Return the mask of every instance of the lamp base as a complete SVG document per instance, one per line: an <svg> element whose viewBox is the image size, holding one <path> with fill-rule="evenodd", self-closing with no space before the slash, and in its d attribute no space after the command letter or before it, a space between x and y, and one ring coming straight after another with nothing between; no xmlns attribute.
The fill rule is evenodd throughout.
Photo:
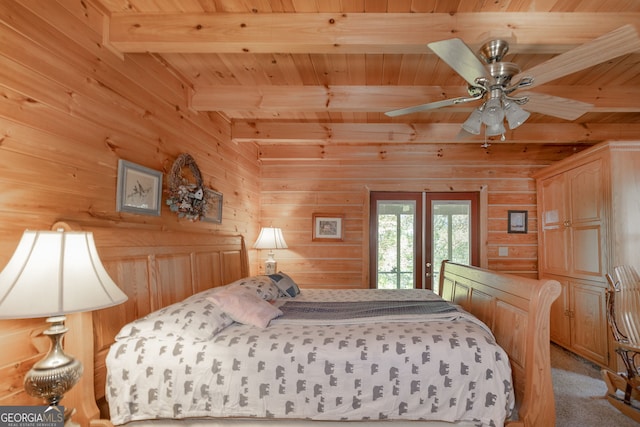
<svg viewBox="0 0 640 427"><path fill-rule="evenodd" d="M24 382L25 391L32 396L46 400L48 404L57 406L65 393L73 387L79 380L83 372L83 367L81 362L64 353L62 346L62 338L68 330L64 324L65 316L55 316L45 320L52 325L42 333L51 339L52 345L47 355L41 360L34 364L25 377ZM69 408L65 413L65 426L74 411Z"/></svg>
<svg viewBox="0 0 640 427"><path fill-rule="evenodd" d="M274 259L269 260L269 258L265 263L265 274L267 275L276 274L277 270L277 263Z"/></svg>

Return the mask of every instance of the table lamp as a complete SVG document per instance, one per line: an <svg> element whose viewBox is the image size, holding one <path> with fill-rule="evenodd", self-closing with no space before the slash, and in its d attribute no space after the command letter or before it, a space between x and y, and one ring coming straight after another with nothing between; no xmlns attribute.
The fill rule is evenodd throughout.
<svg viewBox="0 0 640 427"><path fill-rule="evenodd" d="M281 228L263 227L260 232L255 244L253 248L260 249L269 249L268 257L265 263L265 274L275 274L277 271L277 263L274 258L274 254L273 249L285 249L288 247L284 239Z"/></svg>
<svg viewBox="0 0 640 427"><path fill-rule="evenodd" d="M127 298L109 276L99 258L92 232L54 231L26 231L23 235L12 257L0 275L0 319L14 319L48 317L46 321L51 326L42 333L50 337L51 347L45 358L35 363L24 379L25 391L32 396L44 399L51 405L58 405L64 394L72 388L80 379L83 369L81 362L64 353L61 340L68 330L65 326L65 314L96 310L123 303ZM65 413L65 420L69 419L72 411L68 409Z"/></svg>

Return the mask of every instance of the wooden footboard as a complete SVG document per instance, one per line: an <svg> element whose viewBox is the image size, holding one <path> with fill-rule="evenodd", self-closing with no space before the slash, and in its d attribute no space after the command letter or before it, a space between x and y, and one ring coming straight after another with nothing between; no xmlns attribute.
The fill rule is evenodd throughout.
<svg viewBox="0 0 640 427"><path fill-rule="evenodd" d="M510 426L555 426L555 411L550 362L550 344L549 329L551 304L560 294L560 284L553 280L535 280L453 263L445 261L442 265L440 279L440 293L442 297L461 306L484 322L493 332L497 341L509 355L511 363L518 408L518 419L507 423Z"/></svg>

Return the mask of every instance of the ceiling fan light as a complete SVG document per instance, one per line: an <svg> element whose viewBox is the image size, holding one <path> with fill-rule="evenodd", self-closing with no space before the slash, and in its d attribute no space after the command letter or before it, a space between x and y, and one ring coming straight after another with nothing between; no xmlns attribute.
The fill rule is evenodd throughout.
<svg viewBox="0 0 640 427"><path fill-rule="evenodd" d="M488 126L486 126L485 135L488 136L492 136L503 135L506 131L504 126L502 122L497 123L499 124Z"/></svg>
<svg viewBox="0 0 640 427"><path fill-rule="evenodd" d="M530 113L524 110L514 102L506 102L504 109L506 118L510 129L514 129L523 124L529 117Z"/></svg>
<svg viewBox="0 0 640 427"><path fill-rule="evenodd" d="M467 120L462 124L462 129L469 133L476 135L479 135L481 131L482 117L482 112L477 108L473 110L473 111Z"/></svg>
<svg viewBox="0 0 640 427"><path fill-rule="evenodd" d="M482 113L482 121L488 126L496 126L504 120L504 112L500 98L490 98L484 105Z"/></svg>

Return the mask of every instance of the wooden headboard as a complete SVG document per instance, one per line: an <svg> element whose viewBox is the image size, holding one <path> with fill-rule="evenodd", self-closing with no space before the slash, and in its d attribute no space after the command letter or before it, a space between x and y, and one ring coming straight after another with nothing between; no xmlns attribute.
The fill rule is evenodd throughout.
<svg viewBox="0 0 640 427"><path fill-rule="evenodd" d="M67 325L70 330L65 337L65 351L82 361L85 373L80 382L65 397L62 403L76 408L74 420L83 426L88 425L90 420L98 417L96 402L103 402L106 376L105 357L117 333L123 325L156 310L182 300L191 295L206 289L227 284L249 275L248 257L243 237L239 235L223 235L210 233L180 232L124 228L113 228L89 227L61 222L55 225L53 229L81 230L93 232L97 248L104 265L112 278L130 298L123 304L91 313L67 315ZM100 411L105 416L106 407L101 406ZM85 344L93 340L93 347Z"/></svg>
<svg viewBox="0 0 640 427"><path fill-rule="evenodd" d="M439 291L442 297L459 305L480 319L492 330L497 341L510 357L518 410L518 421L506 423L510 426L555 426L555 408L550 363L550 342L549 329L551 304L560 294L560 284L554 280L536 280L508 274L502 274L474 267L444 261L441 268Z"/></svg>

